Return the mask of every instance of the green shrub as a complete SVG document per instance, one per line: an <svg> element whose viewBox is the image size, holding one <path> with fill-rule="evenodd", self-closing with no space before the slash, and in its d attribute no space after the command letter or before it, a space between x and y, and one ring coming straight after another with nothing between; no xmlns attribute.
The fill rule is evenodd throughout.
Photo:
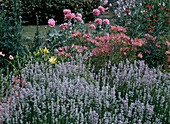
<svg viewBox="0 0 170 124"><path fill-rule="evenodd" d="M3 4L1 4L0 15L0 52L1 52L6 56L0 56L0 68L1 66L0 72L6 73L6 69L9 68L11 68L11 65L6 61L12 61L9 58L10 55L14 57L15 56L17 55L17 52L22 53L22 40L23 42L22 35L22 24L21 15L20 8L21 4L18 1L15 0L11 1L11 5L15 7L11 9L12 11L12 12L11 16L8 16L8 12L5 8L5 5Z"/></svg>
<svg viewBox="0 0 170 124"><path fill-rule="evenodd" d="M169 4L167 0L161 1L163 0L146 0L148 1L139 0L134 2L131 0L126 0L125 2L121 2L121 0L118 1L119 6L115 12L116 16L117 15L115 23L124 27L128 30L126 34L132 38L141 38L145 35L146 36L150 36L145 38L147 38L147 42L144 47L138 49L137 55L140 51L142 53L143 57L142 59L150 66L148 67L156 67L161 64L166 65L164 68L168 68L166 63L168 63L167 59L167 55L165 54L166 50L168 53L168 47L169 47L167 42L169 29Z"/></svg>

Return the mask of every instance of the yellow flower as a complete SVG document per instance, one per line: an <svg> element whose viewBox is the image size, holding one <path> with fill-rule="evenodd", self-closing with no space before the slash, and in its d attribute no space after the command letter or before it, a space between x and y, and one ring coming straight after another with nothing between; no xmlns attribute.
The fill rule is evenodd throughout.
<svg viewBox="0 0 170 124"><path fill-rule="evenodd" d="M54 64L56 60L56 57L55 59L53 55L49 60L52 64Z"/></svg>
<svg viewBox="0 0 170 124"><path fill-rule="evenodd" d="M43 51L42 50L44 49L40 48L39 49L42 54Z"/></svg>
<svg viewBox="0 0 170 124"><path fill-rule="evenodd" d="M45 47L45 49L43 49L44 53L49 53L48 49Z"/></svg>
<svg viewBox="0 0 170 124"><path fill-rule="evenodd" d="M38 51L36 55L37 56L41 53Z"/></svg>

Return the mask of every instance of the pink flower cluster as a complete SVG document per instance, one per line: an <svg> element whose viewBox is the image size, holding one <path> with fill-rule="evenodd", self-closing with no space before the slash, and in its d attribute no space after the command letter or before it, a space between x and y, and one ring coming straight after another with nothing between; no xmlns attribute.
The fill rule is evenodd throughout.
<svg viewBox="0 0 170 124"><path fill-rule="evenodd" d="M72 14L70 9L64 9L63 12L65 17L64 18L65 20L69 20L69 21L73 18L74 18L79 21L82 21L82 17L81 13L77 13L77 14L76 16L73 12Z"/></svg>
<svg viewBox="0 0 170 124"><path fill-rule="evenodd" d="M97 7L99 8L93 10L93 14L96 15L98 15L104 11L107 11L108 9L109 8L105 8L101 6Z"/></svg>
<svg viewBox="0 0 170 124"><path fill-rule="evenodd" d="M79 37L82 43L83 42L87 42L89 45L90 46L95 46L97 47L93 48L92 47L91 56L98 56L102 54L109 56L112 54L113 50L113 46L119 46L115 48L118 49L119 47L121 48L117 51L120 51L116 54L119 55L123 53L124 56L127 56L128 52L130 55L130 51L134 50L137 51L137 46L142 47L147 42L146 39L140 39L138 38L132 39L123 33L126 32L126 29L120 26L116 25L117 26L111 26L111 30L118 33L110 34L112 35L106 34L105 36L101 37L98 36L93 39L94 38L88 37L82 37L82 34L78 32L73 32L76 34L72 34L72 37L80 36ZM141 58L142 58L142 54L140 52L137 56ZM92 25L89 27L93 28L96 26ZM92 45L91 45L88 43L92 43ZM73 51L75 50L74 48ZM78 51L79 52L82 50Z"/></svg>
<svg viewBox="0 0 170 124"><path fill-rule="evenodd" d="M142 39L136 38L135 39L131 39L131 41L132 45L141 47L145 45L147 43L146 39Z"/></svg>
<svg viewBox="0 0 170 124"><path fill-rule="evenodd" d="M121 27L123 26L117 26L119 25L111 26L110 24L110 31L112 31L116 33L117 32L121 32L126 33L126 28Z"/></svg>
<svg viewBox="0 0 170 124"><path fill-rule="evenodd" d="M75 18L76 20L81 21L82 21L82 14L81 13L77 13L77 16Z"/></svg>
<svg viewBox="0 0 170 124"><path fill-rule="evenodd" d="M68 24L66 23L62 24L58 27L62 30L65 30L65 27L66 29Z"/></svg>
<svg viewBox="0 0 170 124"><path fill-rule="evenodd" d="M20 82L20 80L17 76L13 78L13 82L19 84L20 86L24 86L24 88L27 84L23 81L25 80L23 78ZM15 89L15 85L14 88L12 89Z"/></svg>
<svg viewBox="0 0 170 124"><path fill-rule="evenodd" d="M57 49L55 49L55 51L59 56L64 55L66 57L71 57L71 53L66 52L70 49L69 48L68 46L63 46L65 47L60 47ZM76 45L72 44L71 49L70 47L71 51L74 51L78 53L82 53L84 50L88 50L86 46L82 47L84 46Z"/></svg>
<svg viewBox="0 0 170 124"><path fill-rule="evenodd" d="M96 20L95 18L95 24L102 25L102 19L97 18ZM108 19L104 19L103 22L104 24L109 25L110 23Z"/></svg>
<svg viewBox="0 0 170 124"><path fill-rule="evenodd" d="M77 31L74 31L73 34L71 34L72 39L74 37L82 36L81 32Z"/></svg>
<svg viewBox="0 0 170 124"><path fill-rule="evenodd" d="M96 47L96 48L93 49L92 52L91 56L98 56L102 54L109 56L110 56L113 50L112 48L117 45L120 46L125 46L120 48L120 52L116 54L121 54L122 51L124 51L123 55L124 53L125 57L127 54L126 52L129 51L130 47L128 46L131 45L130 42L130 38L124 34L122 33L118 33L120 34L111 34L111 36L108 35L103 37L95 37L94 40L89 40L94 42L91 43L94 43ZM98 41L100 42L97 42Z"/></svg>
<svg viewBox="0 0 170 124"><path fill-rule="evenodd" d="M76 51L77 53L81 53L85 50L88 50L86 46L82 47L84 46L76 45L72 44L72 48L71 46L72 50L72 51Z"/></svg>

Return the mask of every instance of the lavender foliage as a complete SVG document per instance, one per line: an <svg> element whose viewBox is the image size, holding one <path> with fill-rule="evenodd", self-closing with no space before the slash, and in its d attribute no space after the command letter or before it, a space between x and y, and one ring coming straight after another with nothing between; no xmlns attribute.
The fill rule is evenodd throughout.
<svg viewBox="0 0 170 124"><path fill-rule="evenodd" d="M22 71L20 78L24 79L26 86L19 86L16 82L16 90L13 89L13 78L15 77L12 73L7 77L0 75L0 81L1 87L0 93L1 97L0 112L0 123L10 123L15 124L22 123L26 124L33 123L47 123L51 124L55 123L60 124L109 124L113 123L115 124L119 123L128 124L130 123L147 124L153 123L158 124L165 124L170 123L169 116L169 82L170 84L169 74L165 74L157 69L151 69L142 61L136 61L132 65L127 59L126 64L120 63L118 68L111 63L106 63L105 67L101 69L98 75L87 70L92 66L87 67L83 64L83 60L79 58L78 63L75 59L70 62L63 62L58 64L52 65L48 63L35 63L30 62ZM7 82L11 88L6 90ZM17 95L19 92L20 96Z"/></svg>

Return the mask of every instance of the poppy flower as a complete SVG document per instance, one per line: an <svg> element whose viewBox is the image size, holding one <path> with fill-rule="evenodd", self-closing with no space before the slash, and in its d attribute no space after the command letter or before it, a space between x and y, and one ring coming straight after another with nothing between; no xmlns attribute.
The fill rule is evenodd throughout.
<svg viewBox="0 0 170 124"><path fill-rule="evenodd" d="M125 10L126 13L130 13L130 10Z"/></svg>
<svg viewBox="0 0 170 124"><path fill-rule="evenodd" d="M156 19L151 20L154 21L156 21Z"/></svg>
<svg viewBox="0 0 170 124"><path fill-rule="evenodd" d="M147 30L152 31L152 29L151 28L147 28Z"/></svg>
<svg viewBox="0 0 170 124"><path fill-rule="evenodd" d="M17 96L20 97L20 94L18 92Z"/></svg>
<svg viewBox="0 0 170 124"><path fill-rule="evenodd" d="M147 18L147 20L150 20L150 18Z"/></svg>
<svg viewBox="0 0 170 124"><path fill-rule="evenodd" d="M127 29L130 31L131 31L131 29Z"/></svg>
<svg viewBox="0 0 170 124"><path fill-rule="evenodd" d="M163 10L163 8L160 8L160 10Z"/></svg>
<svg viewBox="0 0 170 124"><path fill-rule="evenodd" d="M152 17L155 18L157 18L157 16Z"/></svg>
<svg viewBox="0 0 170 124"><path fill-rule="evenodd" d="M154 8L151 6L147 6L145 7L149 9L150 8Z"/></svg>
<svg viewBox="0 0 170 124"><path fill-rule="evenodd" d="M170 9L167 9L165 10L169 12L170 10Z"/></svg>

